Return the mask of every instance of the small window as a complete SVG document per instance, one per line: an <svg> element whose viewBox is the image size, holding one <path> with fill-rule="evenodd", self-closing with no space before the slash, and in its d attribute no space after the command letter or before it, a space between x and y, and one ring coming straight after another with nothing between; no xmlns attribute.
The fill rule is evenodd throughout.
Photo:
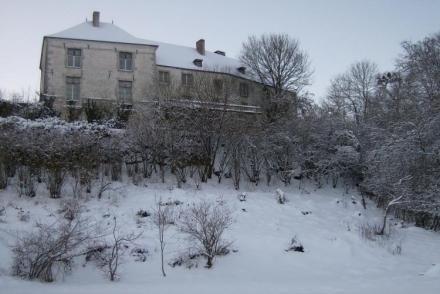
<svg viewBox="0 0 440 294"><path fill-rule="evenodd" d="M218 94L223 92L223 81L220 79L216 79L213 81L215 92Z"/></svg>
<svg viewBox="0 0 440 294"><path fill-rule="evenodd" d="M80 68L81 66L81 49L76 49L71 48L67 49L67 66L69 67Z"/></svg>
<svg viewBox="0 0 440 294"><path fill-rule="evenodd" d="M80 96L80 78L76 77L67 77L66 80L66 99L69 100L79 100Z"/></svg>
<svg viewBox="0 0 440 294"><path fill-rule="evenodd" d="M126 52L119 52L119 69L121 70L128 71L132 71L132 53Z"/></svg>
<svg viewBox="0 0 440 294"><path fill-rule="evenodd" d="M191 87L193 84L193 75L191 74L183 73L182 76L182 85L186 87Z"/></svg>
<svg viewBox="0 0 440 294"><path fill-rule="evenodd" d="M193 64L197 66L198 67L202 67L203 63L203 60L201 59L194 59Z"/></svg>
<svg viewBox="0 0 440 294"><path fill-rule="evenodd" d="M159 71L159 81L160 83L169 84L170 82L170 73L167 71Z"/></svg>
<svg viewBox="0 0 440 294"><path fill-rule="evenodd" d="M119 98L120 102L130 104L132 100L132 82L130 81L119 81Z"/></svg>
<svg viewBox="0 0 440 294"><path fill-rule="evenodd" d="M239 91L240 97L248 97L249 95L249 87L247 83L240 83L239 87Z"/></svg>

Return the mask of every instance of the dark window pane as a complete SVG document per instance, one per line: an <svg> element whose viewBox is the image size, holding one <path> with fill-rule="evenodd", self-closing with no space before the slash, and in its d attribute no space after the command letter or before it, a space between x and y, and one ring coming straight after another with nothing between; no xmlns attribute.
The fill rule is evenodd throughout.
<svg viewBox="0 0 440 294"><path fill-rule="evenodd" d="M244 83L240 83L239 92L241 97L248 97L249 93L249 91L248 84Z"/></svg>
<svg viewBox="0 0 440 294"><path fill-rule="evenodd" d="M119 81L119 99L123 102L127 103L131 103L132 95L132 82L130 81Z"/></svg>

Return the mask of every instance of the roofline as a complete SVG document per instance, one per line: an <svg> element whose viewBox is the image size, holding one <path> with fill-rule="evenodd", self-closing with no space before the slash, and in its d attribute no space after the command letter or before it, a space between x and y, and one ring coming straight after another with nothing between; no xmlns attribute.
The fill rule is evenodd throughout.
<svg viewBox="0 0 440 294"><path fill-rule="evenodd" d="M208 70L198 69L179 67L166 65L162 65L156 62L156 66L171 68L182 70L193 71L210 73L215 74L221 74L231 76L236 78L240 78L245 80L259 84L264 85L264 84L258 81L250 79L250 78L240 76L232 73L220 71Z"/></svg>
<svg viewBox="0 0 440 294"><path fill-rule="evenodd" d="M102 42L101 43L121 44L136 45L140 45L154 47L159 47L159 45L150 44L138 43L123 42L107 41L98 40L88 39L71 38L63 37L45 36L44 35L43 40L47 38L58 39L70 40L81 41Z"/></svg>

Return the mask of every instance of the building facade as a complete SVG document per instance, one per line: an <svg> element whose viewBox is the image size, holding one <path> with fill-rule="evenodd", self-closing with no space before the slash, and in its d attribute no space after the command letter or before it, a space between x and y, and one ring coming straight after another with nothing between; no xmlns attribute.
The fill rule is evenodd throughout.
<svg viewBox="0 0 440 294"><path fill-rule="evenodd" d="M93 12L93 21L87 21L71 28L52 35L44 36L40 64L41 76L40 91L42 99L51 99L56 110L63 114L67 109L76 108L80 114L85 103L92 101L107 105L131 107L165 99L180 102L190 100L196 103L227 104L230 111L259 112L264 96L263 86L252 79L244 66L237 60L227 57L223 51L208 52L205 48L205 43L203 39L197 41L195 47L188 47L146 40L135 37L111 23L100 22L99 12Z"/></svg>

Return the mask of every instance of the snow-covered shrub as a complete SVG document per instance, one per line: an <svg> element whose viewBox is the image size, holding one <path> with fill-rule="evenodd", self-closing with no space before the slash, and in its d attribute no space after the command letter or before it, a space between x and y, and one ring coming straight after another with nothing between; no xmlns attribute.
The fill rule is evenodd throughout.
<svg viewBox="0 0 440 294"><path fill-rule="evenodd" d="M144 248L136 247L130 251L130 255L133 257L136 262L145 262L149 253L148 249Z"/></svg>
<svg viewBox="0 0 440 294"><path fill-rule="evenodd" d="M21 103L10 101L0 99L0 117L17 116L27 119L33 119L31 120L43 118L52 117L56 116L56 112L52 109L43 103Z"/></svg>
<svg viewBox="0 0 440 294"><path fill-rule="evenodd" d="M401 255L402 253L402 243L400 242L396 244L393 244L392 248L391 246L391 254L396 255Z"/></svg>
<svg viewBox="0 0 440 294"><path fill-rule="evenodd" d="M279 204L285 204L287 200L285 196L284 190L283 192L280 188L276 189L275 194L276 194L276 198Z"/></svg>
<svg viewBox="0 0 440 294"><path fill-rule="evenodd" d="M294 236L291 240L289 246L285 251L287 252L291 251L300 252L304 252L304 247L301 242L300 242L296 236Z"/></svg>
<svg viewBox="0 0 440 294"><path fill-rule="evenodd" d="M86 118L89 123L96 122L100 122L106 118L110 113L110 109L109 109L102 104L101 106L97 101L95 101L90 99L89 98L85 104L83 104L83 106L84 112L86 116Z"/></svg>
<svg viewBox="0 0 440 294"><path fill-rule="evenodd" d="M6 188L8 184L8 177L7 177L5 164L0 160L0 190L1 190Z"/></svg>
<svg viewBox="0 0 440 294"><path fill-rule="evenodd" d="M99 254L99 258L98 265L110 279L110 281L115 281L119 278L118 274L118 270L124 256L128 248L128 244L139 238L142 234L128 233L121 233L121 229L117 222L117 218L113 217L113 223L112 232L110 233L111 237L109 242L107 242L108 249L104 250Z"/></svg>
<svg viewBox="0 0 440 294"><path fill-rule="evenodd" d="M78 220L59 223L54 225L38 224L36 231L26 233L18 239L12 250L14 255L13 260L12 271L13 275L26 279L32 280L36 279L46 282L52 282L55 278L54 273L64 273L70 270L74 257L83 254L82 246L91 236L86 228L86 220L76 219Z"/></svg>
<svg viewBox="0 0 440 294"><path fill-rule="evenodd" d="M36 180L35 175L33 171L30 167L26 166L19 166L17 169L17 188L19 196L20 196L24 195L29 197L33 197L36 195L35 186Z"/></svg>
<svg viewBox="0 0 440 294"><path fill-rule="evenodd" d="M46 170L46 183L48 187L49 193L51 198L59 198L61 197L62 187L63 187L66 173L66 171L60 168L55 168L51 169Z"/></svg>
<svg viewBox="0 0 440 294"><path fill-rule="evenodd" d="M78 199L69 199L62 201L60 210L58 212L63 215L64 218L70 221L72 221L80 215L83 210L83 207Z"/></svg>
<svg viewBox="0 0 440 294"><path fill-rule="evenodd" d="M362 239L366 240L373 241L377 240L379 233L380 235L381 230L381 226L377 224L363 223L358 226L359 233Z"/></svg>
<svg viewBox="0 0 440 294"><path fill-rule="evenodd" d="M20 221L24 222L28 222L30 219L30 211L25 211L22 209L20 209L17 214L18 214L18 217Z"/></svg>
<svg viewBox="0 0 440 294"><path fill-rule="evenodd" d="M152 214L147 211L142 209L141 209L136 212L136 216L143 218L147 217L151 215Z"/></svg>
<svg viewBox="0 0 440 294"><path fill-rule="evenodd" d="M238 200L241 202L243 202L247 200L247 193L245 192L243 192L238 195Z"/></svg>
<svg viewBox="0 0 440 294"><path fill-rule="evenodd" d="M200 254L207 258L206 268L211 268L212 267L215 256L222 254L232 244L223 239L224 232L229 228L232 223L232 218L230 210L223 203L214 203L203 201L193 205L183 212L178 226L180 231L185 234L194 242L197 249Z"/></svg>
<svg viewBox="0 0 440 294"><path fill-rule="evenodd" d="M28 170L36 174L37 178L41 178L40 171L44 171L46 185L51 197L56 198L60 197L65 178L68 174L75 180L74 187L74 196L80 196L84 187L87 192L91 192L92 181L99 172L99 167L104 164L112 167L112 176L115 180L120 178L122 166L121 164L126 147L122 143L123 132L109 128L108 126L82 122L67 123L56 118L40 119L32 121L16 117L0 118L0 160L1 164L0 173L2 169L7 172L20 167L24 171ZM27 178L23 178L23 174L19 169L19 181L22 187L29 187ZM12 171L8 176L13 176Z"/></svg>
<svg viewBox="0 0 440 294"><path fill-rule="evenodd" d="M199 259L199 258L203 255L198 252L200 251L193 252L195 251L188 250L188 252L186 252L179 254L168 263L168 265L174 268L174 267L179 266L184 266L189 269L198 267Z"/></svg>

